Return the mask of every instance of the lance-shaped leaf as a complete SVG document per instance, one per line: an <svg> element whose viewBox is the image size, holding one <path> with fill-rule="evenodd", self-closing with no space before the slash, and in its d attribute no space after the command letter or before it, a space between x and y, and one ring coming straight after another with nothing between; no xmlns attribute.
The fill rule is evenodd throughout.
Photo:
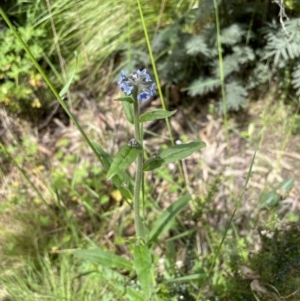
<svg viewBox="0 0 300 301"><path fill-rule="evenodd" d="M121 257L112 253L98 249L84 249L82 250L78 250L73 252L73 254L77 257L85 260L89 262L101 265L109 268L113 268L124 269L128 271L132 271L133 269L132 263L124 258Z"/></svg>
<svg viewBox="0 0 300 301"><path fill-rule="evenodd" d="M64 97L67 92L68 91L71 84L73 80L74 76L76 72L78 60L78 55L76 51L74 53L76 61L75 62L75 67L68 81L63 88L59 93L60 98L61 97Z"/></svg>
<svg viewBox="0 0 300 301"><path fill-rule="evenodd" d="M204 279L207 278L207 274L205 272L201 272L203 273L194 274L180 277L167 280L165 280L166 283L183 282L191 281L196 280Z"/></svg>
<svg viewBox="0 0 300 301"><path fill-rule="evenodd" d="M124 170L135 160L142 150L142 149L141 145L137 143L136 145L133 144L129 145L125 145L114 158L109 170L108 169L107 179L110 179L115 175Z"/></svg>
<svg viewBox="0 0 300 301"><path fill-rule="evenodd" d="M153 226L149 235L149 241L150 243L155 241L162 235L168 231L172 226L175 218L188 203L191 198L190 195L186 195L180 198L168 207L158 218L155 222Z"/></svg>
<svg viewBox="0 0 300 301"><path fill-rule="evenodd" d="M112 253L98 249L89 249L87 250L79 250L72 252L75 256L87 262L90 262L94 264L99 265L103 268L99 269L95 269L85 272L81 273L75 278L79 278L94 272L103 274L101 276L108 283L114 283L114 292L121 297L124 293L124 283L128 281L124 275L120 274L120 270L127 271L130 273L134 271L134 267L132 262L125 259ZM126 287L126 300L131 301L144 301L145 298L142 292L136 290L130 287Z"/></svg>
<svg viewBox="0 0 300 301"><path fill-rule="evenodd" d="M283 181L274 188L275 189L266 193L261 196L259 204L260 202L259 208L262 209L266 209L271 208L277 206L280 201L281 200L287 197L288 194L292 188L294 184L294 178L290 178Z"/></svg>
<svg viewBox="0 0 300 301"><path fill-rule="evenodd" d="M128 186L127 182L123 182L121 186L117 186L118 190L120 191L122 195L128 199L133 199L133 194L132 192ZM111 179L113 180L113 179L115 176Z"/></svg>
<svg viewBox="0 0 300 301"><path fill-rule="evenodd" d="M160 152L159 155L160 158L163 159L165 164L173 162L179 160L183 159L189 156L194 152L197 151L206 146L206 144L202 141L196 141L198 142L193 142L186 144L181 144L172 146Z"/></svg>
<svg viewBox="0 0 300 301"><path fill-rule="evenodd" d="M109 170L110 166L112 162L112 159L108 153L104 151L100 145L92 141L92 143L98 154L101 158L102 159L103 167L107 170Z"/></svg>
<svg viewBox="0 0 300 301"><path fill-rule="evenodd" d="M152 263L151 252L147 246L143 244L140 243L135 245L134 250L134 264L140 285L144 294L147 299L145 299L146 301L150 297L152 288Z"/></svg>
<svg viewBox="0 0 300 301"><path fill-rule="evenodd" d="M113 100L118 101L119 101L131 103L134 103L134 101L132 97L127 96L125 97L121 97Z"/></svg>
<svg viewBox="0 0 300 301"><path fill-rule="evenodd" d="M175 111L168 111L160 109L156 109L156 110L149 111L141 115L139 119L139 122L144 122L151 121L159 119L163 119L171 116L176 113L176 109Z"/></svg>
<svg viewBox="0 0 300 301"><path fill-rule="evenodd" d="M290 178L283 181L275 187L274 191L275 191L283 198L284 198L288 195L294 184L294 178Z"/></svg>
<svg viewBox="0 0 300 301"><path fill-rule="evenodd" d="M122 171L112 177L112 180L123 196L129 199L133 199L133 195L130 183L130 179L128 175L127 175L125 171ZM102 160L103 166L107 171L110 169L112 162L113 161L109 154L102 149L100 145L94 142L92 142L93 145Z"/></svg>
<svg viewBox="0 0 300 301"><path fill-rule="evenodd" d="M206 146L206 144L202 141L195 141L197 142L193 142L186 144L181 144L172 146L166 149L161 151L155 158L152 158L148 160L144 163L143 170L145 171L149 171L157 168L165 164L166 164L179 160L186 158L194 152L197 151Z"/></svg>
<svg viewBox="0 0 300 301"><path fill-rule="evenodd" d="M281 196L277 193L275 191L271 191L263 195L260 199L259 204L260 202L259 209L265 209L275 207L279 202L281 198Z"/></svg>
<svg viewBox="0 0 300 301"><path fill-rule="evenodd" d="M143 171L149 171L157 168L163 165L164 164L164 160L158 157L154 157L152 158L151 158L145 161L143 167Z"/></svg>
<svg viewBox="0 0 300 301"><path fill-rule="evenodd" d="M134 124L134 108L133 104L125 101L122 102L122 103L125 115L127 120L132 124Z"/></svg>

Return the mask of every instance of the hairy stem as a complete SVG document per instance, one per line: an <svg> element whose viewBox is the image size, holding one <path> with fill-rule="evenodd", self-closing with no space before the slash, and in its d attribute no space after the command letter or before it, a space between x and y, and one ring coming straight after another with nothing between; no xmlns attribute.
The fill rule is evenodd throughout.
<svg viewBox="0 0 300 301"><path fill-rule="evenodd" d="M143 151L138 155L137 159L137 163L135 180L134 193L134 216L136 233L136 237L145 240L144 237L143 227L141 218L140 213L140 195L143 173L142 169L143 165ZM140 130L139 117L139 108L138 101L136 95L133 95L135 100L134 103L134 119L135 135L135 139L143 146L141 134Z"/></svg>

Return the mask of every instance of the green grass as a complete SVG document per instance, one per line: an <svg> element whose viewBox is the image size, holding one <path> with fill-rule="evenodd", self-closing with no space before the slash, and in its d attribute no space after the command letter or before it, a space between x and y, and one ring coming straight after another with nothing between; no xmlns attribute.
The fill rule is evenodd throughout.
<svg viewBox="0 0 300 301"><path fill-rule="evenodd" d="M18 15L27 14L30 25L45 29L48 37L40 40L45 51L45 57L51 59L53 72L60 83L65 83L71 71L75 61L73 55L74 51L79 52L79 59L76 79L81 87L87 87L94 88L93 95L97 96L104 92L121 68L126 65L130 68L135 49L130 45L140 46L146 43L139 15L138 4L136 0L125 1L113 0L97 2L93 1L80 1L72 2L66 0L62 1L51 1L51 5L41 1L19 1L19 5L13 12ZM158 29L171 22L173 13L183 13L189 10L198 1L169 1L165 2L157 1L141 1L144 19L151 40ZM115 63L118 53L123 57L123 50L126 55L121 65ZM98 85L93 84L97 81ZM53 39L49 39L52 35Z"/></svg>
<svg viewBox="0 0 300 301"><path fill-rule="evenodd" d="M45 254L37 258L40 262L40 268L36 268L35 264L28 260L26 267L20 268L17 273L8 273L0 276L2 287L6 290L9 295L10 300L72 300L93 300L97 299L106 300L111 300L111 298L117 298L114 300L121 300L113 291L111 284L103 280L101 276L101 271L94 267L75 262L73 257L67 254L61 254L54 259ZM79 273L80 269L81 271L90 270L90 274ZM94 270L92 274L92 269Z"/></svg>

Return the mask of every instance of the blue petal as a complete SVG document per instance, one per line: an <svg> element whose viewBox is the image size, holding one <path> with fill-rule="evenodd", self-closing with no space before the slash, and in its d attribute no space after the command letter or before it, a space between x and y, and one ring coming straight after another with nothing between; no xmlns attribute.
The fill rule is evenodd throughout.
<svg viewBox="0 0 300 301"><path fill-rule="evenodd" d="M134 86L131 86L124 82L120 82L118 83L120 88L126 95L130 95L132 93L133 87Z"/></svg>
<svg viewBox="0 0 300 301"><path fill-rule="evenodd" d="M153 83L150 88L150 93L151 95L155 95L156 93L155 87L156 85L157 84Z"/></svg>
<svg viewBox="0 0 300 301"><path fill-rule="evenodd" d="M138 94L137 98L139 101L143 101L148 100L151 96L149 92L147 91L142 91L142 92Z"/></svg>
<svg viewBox="0 0 300 301"><path fill-rule="evenodd" d="M141 70L143 71L137 70L137 74L140 76L141 75L146 74L146 69Z"/></svg>
<svg viewBox="0 0 300 301"><path fill-rule="evenodd" d="M126 78L124 71L122 70L120 74L121 78L121 80L127 79Z"/></svg>
<svg viewBox="0 0 300 301"><path fill-rule="evenodd" d="M146 69L141 70L143 71L137 70L137 72L138 76L142 78L143 80L144 78L146 82L150 82L151 81L151 77L150 76L146 71Z"/></svg>

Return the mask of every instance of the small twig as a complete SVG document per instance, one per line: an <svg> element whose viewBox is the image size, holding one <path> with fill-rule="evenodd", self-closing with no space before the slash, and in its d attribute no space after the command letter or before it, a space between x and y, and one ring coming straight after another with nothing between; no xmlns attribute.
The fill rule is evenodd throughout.
<svg viewBox="0 0 300 301"><path fill-rule="evenodd" d="M300 290L300 289L297 289L297 290L290 294L291 295L280 297L280 299L286 299L291 297L298 293Z"/></svg>
<svg viewBox="0 0 300 301"><path fill-rule="evenodd" d="M287 30L286 29L285 24L283 19L285 18L288 22L289 19L285 12L284 1L285 0L280 0L280 2L277 0L276 0L272 2L278 4L279 8L280 6L279 18L282 28L286 35L289 36L289 34Z"/></svg>
<svg viewBox="0 0 300 301"><path fill-rule="evenodd" d="M38 128L40 130L48 125L50 121L51 121L53 117L57 112L60 105L59 102L56 102L54 105L54 107L50 114L47 116L46 120L39 125Z"/></svg>

